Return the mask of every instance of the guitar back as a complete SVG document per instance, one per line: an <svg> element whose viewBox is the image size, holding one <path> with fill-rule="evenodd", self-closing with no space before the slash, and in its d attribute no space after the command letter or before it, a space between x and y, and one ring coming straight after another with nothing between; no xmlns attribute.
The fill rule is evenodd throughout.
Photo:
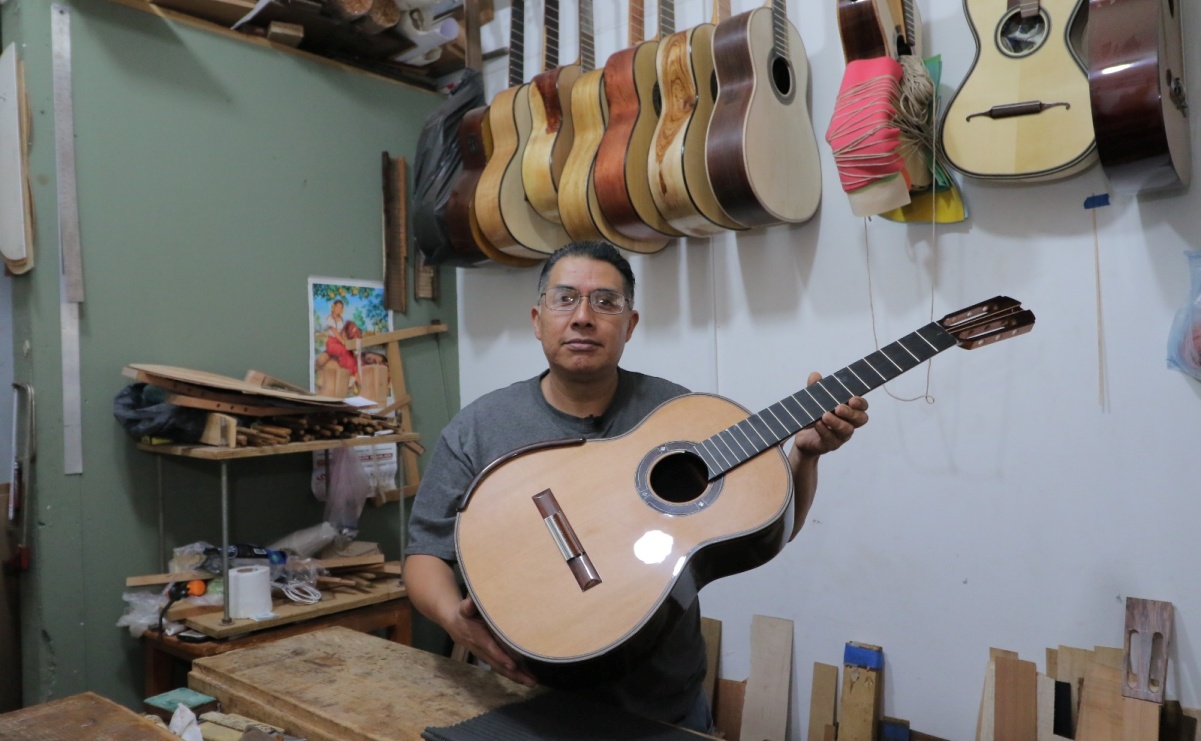
<svg viewBox="0 0 1201 741"><path fill-rule="evenodd" d="M582 662L579 672L612 652L629 650L627 641L663 629L662 612L686 608L699 588L712 579L759 565L777 554L792 529L792 481L786 461L779 449L757 457L708 486L706 497L720 487L708 505L687 514L667 514L643 500L633 483L639 480L639 463L661 443L710 435L748 416L744 408L719 397L694 393L665 403L626 436L522 453L480 476L455 526L458 556L468 587L483 616L502 641L534 661L536 671L558 664ZM549 488L595 569L601 583L582 591L531 498ZM755 544L737 557L731 552L739 542ZM634 640L633 644L646 646L654 641ZM623 665L638 660L628 655Z"/></svg>
<svg viewBox="0 0 1201 741"><path fill-rule="evenodd" d="M822 192L819 153L806 101L809 70L804 44L793 24L786 22L790 59L781 59L774 53L772 12L765 7L729 18L718 26L714 38L714 56L718 82L718 93L708 131L706 146L707 167L721 204L732 219L749 227L808 220L816 212Z"/></svg>
<svg viewBox="0 0 1201 741"><path fill-rule="evenodd" d="M1180 11L1178 0L1092 0L1088 17L1089 81L1092 117L1096 134L1098 155L1106 175L1116 194L1134 194L1187 186L1191 179L1191 158Z"/></svg>
<svg viewBox="0 0 1201 741"><path fill-rule="evenodd" d="M480 173L485 161L484 125L487 119L487 106L469 110L463 117L457 133L457 139L462 161L462 167L452 184L446 208L446 225L448 237L455 256L449 263L460 266L471 266L484 262L487 258L476 241L476 235L471 226L471 218L474 212L474 196Z"/></svg>
<svg viewBox="0 0 1201 741"><path fill-rule="evenodd" d="M705 164L705 148L708 123L712 113L716 86L713 53L714 24L702 24L694 28L673 34L659 43L656 63L662 98L662 109L654 132L648 167L648 173L652 196L658 210L674 228L689 236L707 236L723 230L735 230L745 228L726 214L717 198Z"/></svg>
<svg viewBox="0 0 1201 741"><path fill-rule="evenodd" d="M572 90L581 73L580 65L569 65L536 75L530 86L531 132L522 160L522 175L527 197L539 214L551 221L560 222L558 188L566 160L573 146L574 127L571 109Z"/></svg>
<svg viewBox="0 0 1201 741"><path fill-rule="evenodd" d="M1083 0L1041 0L1041 19L1022 20L1000 3L988 0L963 0L977 48L977 56L967 76L949 104L940 130L942 147L950 165L966 175L987 179L1018 181L1053 180L1077 174L1096 162L1096 144L1090 108L1088 78L1071 44L1070 32ZM1041 46L1031 40L1042 36Z"/></svg>

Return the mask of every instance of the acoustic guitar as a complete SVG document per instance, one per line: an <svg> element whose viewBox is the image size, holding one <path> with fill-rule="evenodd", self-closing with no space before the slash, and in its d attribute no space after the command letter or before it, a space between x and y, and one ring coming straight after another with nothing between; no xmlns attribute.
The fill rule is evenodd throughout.
<svg viewBox="0 0 1201 741"><path fill-rule="evenodd" d="M562 171L573 142L574 130L571 108L572 89L582 70L579 63L559 67L559 0L545 0L544 49L546 71L535 76L530 85L531 134L522 158L522 176L527 198L540 215L551 221L559 222L558 189Z"/></svg>
<svg viewBox="0 0 1201 741"><path fill-rule="evenodd" d="M798 432L854 396L862 395L952 346L973 348L1030 331L1035 316L1009 297L996 297L934 322L753 415L735 403L711 394L688 394L661 405L629 433L612 439L554 441L514 451L482 470L461 502L456 524L456 552L468 588L483 617L500 641L526 660L539 682L564 686L602 680L628 670L644 658L709 581L760 566L780 552L794 528L792 477L782 446Z"/></svg>
<svg viewBox="0 0 1201 741"><path fill-rule="evenodd" d="M467 111L462 120L457 137L462 160L462 168L452 185L446 212L446 223L448 236L457 258L449 263L461 266L474 266L489 260L510 267L529 267L539 264L540 260L511 255L495 247L486 237L480 227L476 207L476 188L493 148L488 106L484 106Z"/></svg>
<svg viewBox="0 0 1201 741"><path fill-rule="evenodd" d="M489 108L489 123L493 139L493 152L482 172L476 188L476 212L482 234L499 250L517 257L543 259L571 240L562 226L542 217L527 200L522 175L522 159L532 128L528 85L524 84L524 0L512 0L509 57L509 87L495 96Z"/></svg>
<svg viewBox="0 0 1201 741"><path fill-rule="evenodd" d="M670 35L660 41L657 51L656 67L662 93L662 109L653 136L648 168L652 196L659 211L673 227L689 236L707 236L723 230L736 230L746 228L726 214L718 200L705 163L705 150L708 125L717 91L717 78L714 70L713 35L717 25L729 16L729 0L714 0L713 22Z"/></svg>
<svg viewBox="0 0 1201 741"><path fill-rule="evenodd" d="M572 95L572 117L575 127L574 141L563 170L559 187L559 210L562 224L574 240L606 240L628 251L646 253L655 252L665 247L670 238L662 235L653 240L634 240L619 232L608 222L600 208L593 178L593 167L598 147L606 129L608 113L604 82L604 70L595 68L592 0L583 0L580 4L580 61L582 73L575 83Z"/></svg>
<svg viewBox="0 0 1201 741"><path fill-rule="evenodd" d="M719 24L714 35L714 55L718 89L706 141L706 163L722 207L736 221L750 227L809 220L816 211L821 199L821 176L819 154L807 103L809 68L804 43L786 15L786 0L769 0L769 6L742 13Z"/></svg>
<svg viewBox="0 0 1201 741"><path fill-rule="evenodd" d="M675 237L682 235L657 210L650 188L647 163L658 114L658 87L655 65L658 40L643 41L643 0L630 0L630 48L611 55L604 67L605 90L609 113L609 121L598 148L593 174L598 201L605 218L616 230L632 239L654 244L664 236ZM671 0L659 1L659 27L661 33L671 33L674 25L674 6Z"/></svg>
<svg viewBox="0 0 1201 741"><path fill-rule="evenodd" d="M1179 0L1091 0L1088 15L1088 73L1092 116L1101 166L1115 193L1137 194L1187 186L1191 179L1191 154Z"/></svg>
<svg viewBox="0 0 1201 741"><path fill-rule="evenodd" d="M941 127L941 146L950 165L966 175L986 179L1017 181L1047 181L1075 175L1097 162L1096 145L1091 113L1088 80L1085 68L1072 43L1071 34L1085 0L971 0L963 0L976 47L976 56L966 77L947 107ZM982 39L979 28L987 33Z"/></svg>

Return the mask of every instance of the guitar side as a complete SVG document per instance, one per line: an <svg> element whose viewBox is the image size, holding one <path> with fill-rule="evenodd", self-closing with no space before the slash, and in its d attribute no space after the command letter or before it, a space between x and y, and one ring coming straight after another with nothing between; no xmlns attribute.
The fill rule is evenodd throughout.
<svg viewBox="0 0 1201 741"><path fill-rule="evenodd" d="M569 65L541 73L535 77L530 86L531 133L522 158L522 176L527 198L536 211L547 220L560 222L559 207L559 186L565 163L573 145L575 127L573 121L571 101L573 88L581 73L580 65Z"/></svg>
<svg viewBox="0 0 1201 741"><path fill-rule="evenodd" d="M997 32L982 38L974 17L983 14L987 0L964 0L964 10L976 44L976 56L964 81L949 102L941 127L941 145L949 164L962 173L976 178L1030 182L1055 180L1077 174L1097 162L1088 81L1084 66L1073 50L1070 33L1084 0L1041 0L1041 11L1047 20L1047 39L1035 50L1020 57L1005 54ZM1021 104L1046 106L1027 114L992 117L987 113L997 106L1011 106ZM996 17L994 12L983 27L1000 29L1004 16Z"/></svg>
<svg viewBox="0 0 1201 741"><path fill-rule="evenodd" d="M787 23L792 73L788 77L789 91L785 93L773 81L773 21L770 9L760 8L733 17L718 25L714 39L714 56L719 88L707 134L706 159L709 173L723 208L735 220L750 227L809 220L816 212L821 196L821 175L818 149L806 101L809 70L804 44L793 24Z"/></svg>
<svg viewBox="0 0 1201 741"><path fill-rule="evenodd" d="M706 582L762 564L780 551L792 531L793 517L792 475L780 449L755 458L710 484L705 496L716 494L708 504L687 514L668 514L643 499L635 487L639 463L662 442L703 437L747 417L746 410L726 399L695 393L665 403L625 436L524 453L481 475L455 525L458 554L468 587L484 617L503 642L533 660L535 672L542 682L568 662L575 676L637 662L637 651L647 650L670 623L664 614L685 609ZM600 577L600 583L582 591L531 498L549 488Z"/></svg>
<svg viewBox="0 0 1201 741"><path fill-rule="evenodd" d="M676 33L660 42L656 62L662 100L662 108L652 140L648 165L648 174L652 196L659 211L673 227L689 236L706 236L725 230L737 230L746 228L724 212L716 196L705 163L705 148L708 123L712 113L716 86L713 53L714 24L702 24L692 29Z"/></svg>
<svg viewBox="0 0 1201 741"><path fill-rule="evenodd" d="M668 241L665 236L651 242L630 239L613 228L604 217L597 200L593 176L595 157L606 128L608 115L604 86L604 70L596 69L583 74L573 86L572 105L572 117L575 123L574 141L563 170L559 190L559 210L563 226L574 240L606 240L624 249L635 252L655 252L663 248Z"/></svg>
<svg viewBox="0 0 1201 741"><path fill-rule="evenodd" d="M532 126L530 114L528 84L501 91L494 99L489 109L494 112L490 120L494 142L494 151L476 189L477 213L481 229L490 242L500 250L519 257L542 259L569 242L570 238L561 226L541 217L526 200L521 171L522 158Z"/></svg>

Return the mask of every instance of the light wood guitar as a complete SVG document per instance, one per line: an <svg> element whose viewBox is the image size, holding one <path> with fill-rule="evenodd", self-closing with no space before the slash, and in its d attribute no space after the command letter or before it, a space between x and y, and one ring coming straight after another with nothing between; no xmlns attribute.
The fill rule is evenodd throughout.
<svg viewBox="0 0 1201 741"><path fill-rule="evenodd" d="M573 86L572 103L572 118L575 124L574 141L563 170L559 188L559 212L565 228L574 240L606 240L625 250L644 253L656 252L666 246L669 238L661 235L655 240L634 240L619 232L608 222L600 208L593 179L593 168L597 150L607 125L608 111L604 85L604 70L595 68L592 0L582 0L580 7L580 41L582 74Z"/></svg>
<svg viewBox="0 0 1201 741"><path fill-rule="evenodd" d="M656 67L662 93L662 109L654 134L648 165L651 192L657 208L673 227L690 236L707 236L721 231L746 228L726 214L717 198L705 162L706 135L717 91L717 83L713 55L713 35L716 28L729 14L729 0L715 0L713 22L670 35L660 41L657 52Z"/></svg>
<svg viewBox="0 0 1201 741"><path fill-rule="evenodd" d="M559 0L545 0L544 49L546 71L535 76L530 85L531 134L522 158L522 176L527 198L540 215L551 221L559 222L558 189L562 170L573 143L574 129L571 107L572 89L582 70L580 63L559 66Z"/></svg>
<svg viewBox="0 0 1201 741"><path fill-rule="evenodd" d="M950 165L966 175L986 179L1014 181L1044 181L1075 175L1096 162L1096 145L1091 113L1088 82L1085 67L1072 45L1071 32L1085 0L964 0L964 7L976 44L977 54L967 76L948 105L940 131L942 148Z"/></svg>
<svg viewBox="0 0 1201 741"><path fill-rule="evenodd" d="M529 85L523 84L524 38L524 0L512 0L509 58L509 87L495 96L489 108L489 123L493 139L493 151L480 177L475 196L476 213L482 233L499 250L516 257L543 259L571 240L561 225L543 218L527 200L522 175L522 159L532 128L529 98Z"/></svg>
<svg viewBox="0 0 1201 741"><path fill-rule="evenodd" d="M1187 186L1191 179L1191 149L1188 123L1180 0L1091 0L1088 15L1088 50L1091 108L1101 166L1116 194L1137 194Z"/></svg>
<svg viewBox="0 0 1201 741"><path fill-rule="evenodd" d="M598 201L605 218L617 231L634 240L654 242L665 236L682 236L659 212L651 195L647 164L658 113L657 100L658 95L655 65L658 40L643 41L643 0L630 0L630 48L611 55L605 65L604 82L610 120L598 148L593 174ZM660 4L660 31L670 33L674 28L671 0Z"/></svg>
<svg viewBox="0 0 1201 741"><path fill-rule="evenodd" d="M816 211L821 199L820 159L807 103L809 68L805 47L798 32L787 18L785 0L770 0L769 6L742 13L719 24L714 35L714 56L719 88L706 140L706 163L722 207L735 220L750 227L809 220Z"/></svg>
<svg viewBox="0 0 1201 741"><path fill-rule="evenodd" d="M461 503L456 525L456 553L472 598L498 639L525 659L539 681L553 686L597 681L628 670L648 653L707 582L761 565L776 555L793 532L793 480L781 445L842 402L866 393L952 346L972 348L1024 333L1033 327L1034 315L1011 298L997 297L938 320L753 415L735 403L710 394L688 394L661 405L629 433L612 439L554 441L511 452L482 471Z"/></svg>

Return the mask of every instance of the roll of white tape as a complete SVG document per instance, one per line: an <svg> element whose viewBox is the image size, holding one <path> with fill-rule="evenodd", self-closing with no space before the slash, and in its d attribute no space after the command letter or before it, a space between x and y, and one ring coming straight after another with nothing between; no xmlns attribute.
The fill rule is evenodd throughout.
<svg viewBox="0 0 1201 741"><path fill-rule="evenodd" d="M270 571L267 566L258 565L231 569L229 573L228 596L230 603L230 617L235 619L258 617L272 612L272 605L270 579Z"/></svg>

